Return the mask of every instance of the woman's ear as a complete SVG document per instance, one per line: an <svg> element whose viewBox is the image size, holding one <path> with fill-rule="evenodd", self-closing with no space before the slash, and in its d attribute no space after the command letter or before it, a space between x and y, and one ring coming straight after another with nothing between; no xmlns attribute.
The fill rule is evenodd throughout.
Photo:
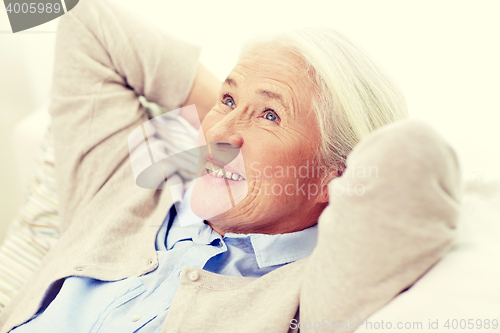
<svg viewBox="0 0 500 333"><path fill-rule="evenodd" d="M328 169L322 179L320 185L320 190L319 194L317 198L319 203L328 203L329 201L329 183L334 179L341 176L343 172L343 168L337 165L334 166Z"/></svg>

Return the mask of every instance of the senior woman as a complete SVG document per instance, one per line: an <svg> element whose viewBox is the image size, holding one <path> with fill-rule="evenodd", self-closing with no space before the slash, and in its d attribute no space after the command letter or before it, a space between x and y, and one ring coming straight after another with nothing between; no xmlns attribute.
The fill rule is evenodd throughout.
<svg viewBox="0 0 500 333"><path fill-rule="evenodd" d="M0 316L1 332L276 332L324 330L351 332L361 325L366 318L412 284L441 257L453 238L459 183L457 163L453 151L433 130L418 122L404 121L376 129L407 116L403 99L382 73L354 46L334 32L325 30L296 32L249 46L222 86L198 61L198 49L158 32L124 12L117 5L107 1L84 0L62 18L59 25L51 111L55 141L62 236L33 277ZM170 191L141 189L135 185L128 154L127 135L150 119L138 100L140 95L170 110L195 103L202 123L200 137L210 143L223 143L238 147L238 157L223 164L212 156L200 162L207 170L184 195L178 210L174 209ZM200 219L187 228L179 225L179 215ZM281 195L269 195L269 190L282 189ZM300 174L305 168L321 172ZM227 205L228 189L232 198Z"/></svg>

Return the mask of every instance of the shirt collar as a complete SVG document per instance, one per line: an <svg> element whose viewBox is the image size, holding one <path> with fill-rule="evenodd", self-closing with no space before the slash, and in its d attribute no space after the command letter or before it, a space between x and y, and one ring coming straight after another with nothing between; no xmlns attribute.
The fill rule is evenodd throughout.
<svg viewBox="0 0 500 333"><path fill-rule="evenodd" d="M258 266L261 268L293 262L309 256L313 251L316 245L318 228L317 224L303 230L291 233L270 235L266 234L248 234L226 233L223 238L200 218L193 213L190 207L190 200L193 186L190 186L184 195L182 200L175 203L178 214L168 232L166 243L166 250L171 250L175 243L182 240L191 240L196 243L201 244L210 244L216 239L240 238L250 242L253 248Z"/></svg>
<svg viewBox="0 0 500 333"><path fill-rule="evenodd" d="M311 255L317 243L317 223L315 225L300 231L290 233L270 235L266 234L242 234L226 233L224 238L249 238L254 250L258 266L261 268L271 266L284 264L296 261Z"/></svg>

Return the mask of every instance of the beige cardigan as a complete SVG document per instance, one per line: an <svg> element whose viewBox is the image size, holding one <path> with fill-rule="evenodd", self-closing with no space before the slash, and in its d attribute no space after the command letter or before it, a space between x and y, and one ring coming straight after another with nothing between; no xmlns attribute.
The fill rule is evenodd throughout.
<svg viewBox="0 0 500 333"><path fill-rule="evenodd" d="M109 281L145 274L155 269L158 265L154 243L157 232L173 201L167 190L146 190L136 186L128 157L127 137L130 132L148 119L138 100L140 95L168 109L176 109L187 99L197 69L198 49L152 28L107 0L81 0L75 8L60 19L57 39L55 68L50 110L53 120L56 162L63 233L58 243L53 247L31 279L0 315L0 333L6 332L28 320L35 314L46 294L55 296L66 276L86 276ZM345 174L330 184L330 204L319 219L318 245L311 256L278 269L258 279L224 276L189 267L183 268L179 288L161 332L287 332L294 317L303 324L330 320L341 323L365 319L410 285L435 263L448 248L453 238L458 209L459 173L454 153L441 137L425 125L413 120L382 128L358 145L350 156ZM370 177L359 176L357 170L376 166L378 174ZM352 195L356 183L364 189L364 195ZM351 332L356 327L344 325L343 332Z"/></svg>

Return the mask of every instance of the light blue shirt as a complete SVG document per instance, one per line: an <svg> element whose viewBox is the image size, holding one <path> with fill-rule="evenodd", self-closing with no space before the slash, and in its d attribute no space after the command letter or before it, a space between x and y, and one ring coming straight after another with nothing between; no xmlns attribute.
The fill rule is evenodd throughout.
<svg viewBox="0 0 500 333"><path fill-rule="evenodd" d="M130 332L151 333L160 331L179 285L179 274L184 266L200 268L223 275L260 277L283 265L310 256L316 244L317 225L298 232L276 235L227 233L223 237L193 214L189 205L192 186L184 195L178 214L171 208L157 234L156 243L158 266L154 271L139 277L133 276L117 281L103 281L87 277L79 277L73 276L66 278L57 296L45 309L41 309L33 319L11 331L15 333L119 332L123 333ZM198 222L186 227L180 227L179 216L183 218L198 219Z"/></svg>

